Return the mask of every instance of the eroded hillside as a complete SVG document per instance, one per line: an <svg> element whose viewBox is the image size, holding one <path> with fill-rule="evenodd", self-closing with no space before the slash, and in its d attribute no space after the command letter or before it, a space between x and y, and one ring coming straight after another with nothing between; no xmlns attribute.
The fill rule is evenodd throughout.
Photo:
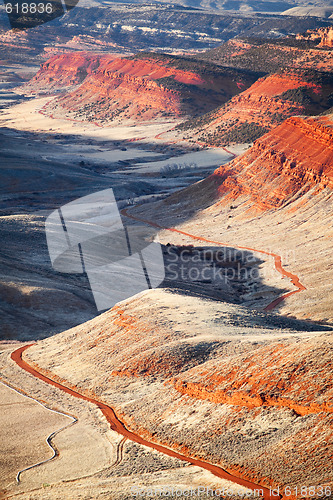
<svg viewBox="0 0 333 500"><path fill-rule="evenodd" d="M113 406L128 428L155 442L164 444L185 454L219 464L229 471L263 485L327 484L331 482L332 390L332 382L328 365L331 359L332 339L328 333L309 331L305 323L283 319L273 325L270 315L250 312L243 308L170 293L162 290L155 290L125 302L92 321L41 342L25 351L24 358L41 372L54 379Z"/></svg>
<svg viewBox="0 0 333 500"><path fill-rule="evenodd" d="M323 28L316 30L308 30L305 34L301 34L296 37L296 39L301 40L307 40L314 41L320 47L327 47L332 48L333 46L333 30L332 26L327 28Z"/></svg>
<svg viewBox="0 0 333 500"><path fill-rule="evenodd" d="M180 124L177 128L186 139L191 138L209 145L228 145L232 143L241 143L252 142L269 130L290 116L305 114L318 114L327 110L333 105L333 80L325 74L317 74L310 72L294 72L287 71L261 78L245 91L234 97L227 103L216 110L196 119Z"/></svg>
<svg viewBox="0 0 333 500"><path fill-rule="evenodd" d="M45 62L41 64L40 68L36 75L28 82L19 89L22 93L29 94L37 94L40 92L50 92L69 89L82 83L84 79L100 66L103 56L99 54L91 54L88 52L74 52L70 54L63 54L59 56L53 56ZM109 56L109 60L112 61L112 56Z"/></svg>
<svg viewBox="0 0 333 500"><path fill-rule="evenodd" d="M333 189L333 124L328 116L318 118L292 117L256 141L253 146L246 153L229 164L216 170L213 175L201 183L200 187L204 190L206 186L215 186L215 193L212 198L222 198L221 202L233 201L244 195L248 196L252 203L260 210L274 209L287 206L290 202L302 197L312 189L318 193L327 188L327 194ZM193 190L199 186L193 185Z"/></svg>

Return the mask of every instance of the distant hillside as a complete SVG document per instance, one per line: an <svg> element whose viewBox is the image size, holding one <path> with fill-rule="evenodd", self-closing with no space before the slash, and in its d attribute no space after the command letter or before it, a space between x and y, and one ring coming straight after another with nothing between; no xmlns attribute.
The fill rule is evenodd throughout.
<svg viewBox="0 0 333 500"><path fill-rule="evenodd" d="M300 16L304 16L329 17L333 12L333 5L326 5L325 0L319 0L312 2L308 0L198 0L173 0L173 3L180 6L185 6L189 8L206 9L218 11L235 12L243 14L259 13L274 14L280 14ZM136 0L136 2L131 1L136 4L145 3L146 0ZM160 0L155 3L168 3L167 0ZM103 0L97 0L100 5L106 4ZM89 6L90 0L85 0L85 5ZM96 0L92 2L96 4Z"/></svg>
<svg viewBox="0 0 333 500"><path fill-rule="evenodd" d="M215 47L237 36L266 37L275 39L290 34L331 26L331 21L312 17L297 18L290 16L255 14L251 10L241 10L245 2L223 2L227 7L236 8L236 12L201 10L196 2L195 9L168 3L115 3L87 8L77 7L51 23L23 32L7 31L6 25L0 23L0 58L14 62L24 62L44 58L54 54L70 50L115 51L122 53L149 50L163 51L178 50L182 51L205 50ZM252 2L264 6L279 5L283 7L294 4L293 0L285 2ZM214 2L206 1L205 7L216 9Z"/></svg>
<svg viewBox="0 0 333 500"><path fill-rule="evenodd" d="M260 79L249 88L240 94L234 97L227 103L219 108L196 119L178 125L177 129L183 133L184 138L190 139L216 146L224 146L234 143L250 143L257 139L266 132L292 115L312 115L321 113L330 109L333 104L333 79L331 74L308 71L288 71L270 75Z"/></svg>
<svg viewBox="0 0 333 500"><path fill-rule="evenodd" d="M180 124L176 129L181 132L178 136L189 140L198 141L208 145L220 145L224 146L234 143L251 143L273 127L292 115L316 115L328 111L333 105L333 53L330 47L331 28L310 30L304 34L277 40L273 43L267 39L245 38L236 38L215 49L196 55L200 59L235 68L260 72L267 75L256 82L250 87L221 107L193 120Z"/></svg>
<svg viewBox="0 0 333 500"><path fill-rule="evenodd" d="M172 0L174 5L191 9L206 9L218 12L231 12L243 14L280 14L294 16L310 16L327 18L331 16L333 12L333 5L327 5L325 0L230 0ZM87 7L99 5L108 5L107 0L81 0L80 5ZM130 0L126 3L131 3L136 5L145 4L147 0ZM159 4L169 4L168 0L155 0L154 3Z"/></svg>
<svg viewBox="0 0 333 500"><path fill-rule="evenodd" d="M294 7L283 12L284 15L301 17L306 16L316 17L329 18L333 18L333 5L324 5L319 3L316 5L309 1L308 5L302 6Z"/></svg>
<svg viewBox="0 0 333 500"><path fill-rule="evenodd" d="M331 72L333 69L333 61L332 52L329 47L318 47L319 39L317 43L309 38L300 39L292 38L286 38L272 42L264 38L242 38L238 37L218 47L200 55L200 58L219 64L258 71L262 71L266 73L274 73L288 68L297 69L315 69L326 72Z"/></svg>

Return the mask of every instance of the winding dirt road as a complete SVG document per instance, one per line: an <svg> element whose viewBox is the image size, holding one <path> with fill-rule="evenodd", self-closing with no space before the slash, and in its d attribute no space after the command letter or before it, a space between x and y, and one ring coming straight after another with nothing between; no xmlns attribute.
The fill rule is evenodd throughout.
<svg viewBox="0 0 333 500"><path fill-rule="evenodd" d="M261 491L265 500L278 500L280 497L271 494L270 489L256 484L227 472L219 466L197 459L185 456L157 443L151 442L128 430L122 422L121 422L112 408L104 403L84 395L49 378L40 373L26 362L22 358L22 353L34 344L28 344L12 352L11 358L20 367L35 377L75 397L95 404L103 413L110 425L111 429L115 431L134 442L156 450L171 457L185 461L209 471L216 476L230 481L255 491L257 496Z"/></svg>
<svg viewBox="0 0 333 500"><path fill-rule="evenodd" d="M233 245L237 249L250 251L263 254L274 258L275 267L277 271L285 277L288 277L297 289L282 295L273 301L264 308L264 311L270 311L274 309L288 297L307 289L300 281L299 277L297 275L290 273L283 268L281 257L274 253L245 246ZM187 236L188 237L197 241L213 244L217 246L230 246L230 244L220 242L191 234L175 228L164 227L155 222L138 217L128 213L128 209L122 209L121 214L134 220L145 223L158 229L166 230Z"/></svg>

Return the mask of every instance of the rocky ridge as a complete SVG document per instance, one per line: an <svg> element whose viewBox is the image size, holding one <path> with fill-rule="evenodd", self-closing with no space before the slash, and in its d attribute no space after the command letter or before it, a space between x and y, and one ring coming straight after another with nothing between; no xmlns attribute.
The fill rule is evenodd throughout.
<svg viewBox="0 0 333 500"><path fill-rule="evenodd" d="M258 208L265 210L280 207L288 204L293 197L303 195L315 186L318 191L328 188L333 190L333 130L332 123L327 119L292 117L271 132L256 141L251 149L244 155L227 168L221 167L214 172L213 176L219 183L218 192L220 196L226 193L229 199L234 199L243 194L248 195Z"/></svg>
<svg viewBox="0 0 333 500"><path fill-rule="evenodd" d="M325 72L331 72L333 67L332 55L330 46L318 46L321 39L318 30L314 30L316 41L311 40L311 36L298 35L277 40L273 44L268 38L244 38L238 37L230 40L220 46L210 50L199 56L204 59L227 66L246 68L267 73L275 73L283 69L289 68L293 71L297 69L303 70L308 69L317 70Z"/></svg>
<svg viewBox="0 0 333 500"><path fill-rule="evenodd" d="M102 55L90 54L87 52L56 55L52 57L40 65L40 69L34 77L18 90L25 94L35 94L39 92L49 92L63 90L79 84L89 75L100 66Z"/></svg>
<svg viewBox="0 0 333 500"><path fill-rule="evenodd" d="M191 202L192 197L191 191L196 192L200 190L203 195L201 208L212 203L228 203L245 195L251 204L260 211L280 208L303 196L313 188L318 192L326 189L333 190L333 124L330 116L321 117L306 117L298 116L290 117L280 125L258 139L248 151L228 164L220 167L209 177L199 184L195 184L183 192L177 193L165 201L170 204L183 194L183 203Z"/></svg>
<svg viewBox="0 0 333 500"><path fill-rule="evenodd" d="M324 47L328 47L333 48L333 28L327 28L325 29L319 30L319 32L321 35L321 41L319 45L319 46Z"/></svg>

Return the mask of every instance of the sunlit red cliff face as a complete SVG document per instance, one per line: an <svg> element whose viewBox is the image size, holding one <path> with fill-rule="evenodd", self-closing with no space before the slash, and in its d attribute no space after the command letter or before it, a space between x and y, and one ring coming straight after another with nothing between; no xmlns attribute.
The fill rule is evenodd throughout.
<svg viewBox="0 0 333 500"><path fill-rule="evenodd" d="M25 92L37 92L62 89L67 87L67 93L51 102L44 108L44 112L56 116L66 116L73 119L93 121L100 123L120 119L149 120L158 116L178 117L206 112L225 102L252 84L254 80L254 76L248 76L242 71L217 68L213 65L176 57L149 54L123 58L82 53L73 53L53 57L43 65L33 80L22 89ZM68 86L74 87L69 91Z"/></svg>
<svg viewBox="0 0 333 500"><path fill-rule="evenodd" d="M320 47L328 47L333 48L333 28L327 28L323 30L319 30L321 37Z"/></svg>
<svg viewBox="0 0 333 500"><path fill-rule="evenodd" d="M90 74L100 66L101 62L102 56L83 52L77 52L79 53L64 54L52 57L44 63L42 63L40 69L34 77L20 89L26 93L37 93L41 91L46 92L68 88L80 84Z"/></svg>
<svg viewBox="0 0 333 500"><path fill-rule="evenodd" d="M167 203L171 204L177 199L183 198L183 203L196 204L197 209L216 203L223 204L245 196L249 205L253 206L260 211L279 208L302 196L310 190L315 188L318 193L325 189L333 190L333 123L329 115L325 117L291 117L268 133L254 142L253 146L244 154L226 165L221 166L210 176L201 182L193 185L183 192L177 193L168 198Z"/></svg>
<svg viewBox="0 0 333 500"><path fill-rule="evenodd" d="M227 167L221 167L214 172L213 177L218 184L218 195L234 199L244 194L248 195L255 205L262 209L278 208L289 202L295 196L304 194L315 186L319 191L328 188L333 189L333 123L328 119L323 119L292 117L269 133L257 140L252 148L247 153Z"/></svg>

